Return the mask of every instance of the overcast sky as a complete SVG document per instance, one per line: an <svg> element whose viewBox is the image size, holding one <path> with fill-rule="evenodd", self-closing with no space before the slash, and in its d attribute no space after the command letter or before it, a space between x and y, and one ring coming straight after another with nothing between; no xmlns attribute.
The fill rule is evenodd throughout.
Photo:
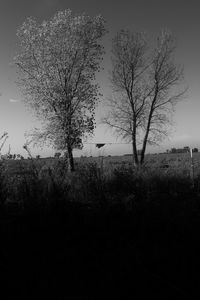
<svg viewBox="0 0 200 300"><path fill-rule="evenodd" d="M148 148L148 151L153 152L163 151L174 146L177 147L185 146L200 147L200 140L199 136L200 120L199 116L200 110L200 37L200 19L199 15L200 7L199 1L157 0L138 0L134 1L126 0L121 1L113 0L102 0L100 1L88 0L0 0L0 36L1 40L0 49L0 134L7 130L9 137L3 151L7 151L9 143L11 146L11 152L25 154L22 148L25 141L24 132L38 125L32 113L26 109L22 101L22 98L15 83L16 77L15 69L12 65L12 59L18 50L16 46L17 41L16 36L17 29L25 20L29 15L34 17L40 22L51 17L59 10L70 8L73 13L81 13L85 12L92 16L100 14L105 18L109 32L104 40L105 46L107 53L104 60L104 65L105 69L98 78L103 94L103 99L110 95L108 76L108 70L110 66L110 44L111 39L116 32L123 28L128 28L134 31L145 31L153 44L161 28L167 28L172 32L177 39L177 62L184 65L185 82L189 87L187 98L177 105L174 117L174 125L173 132L169 139L158 148ZM111 133L102 126L98 125L93 141L96 142L115 142L116 138ZM121 154L131 152L131 147L119 144L114 146L109 145L101 149L101 154ZM95 153L95 145L85 146L82 152L76 150L75 155L88 154L90 155ZM55 151L48 149L34 149L32 154L52 155ZM102 112L102 107L100 106L97 112L97 123Z"/></svg>

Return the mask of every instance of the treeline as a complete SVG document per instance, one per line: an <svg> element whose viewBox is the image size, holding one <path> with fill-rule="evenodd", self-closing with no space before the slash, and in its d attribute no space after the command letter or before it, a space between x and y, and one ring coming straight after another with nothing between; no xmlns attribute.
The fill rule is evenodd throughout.
<svg viewBox="0 0 200 300"><path fill-rule="evenodd" d="M183 148L171 148L171 150L167 150L166 153L186 153L190 152L190 147L186 146ZM197 153L198 152L198 148L193 148L192 151L193 153Z"/></svg>

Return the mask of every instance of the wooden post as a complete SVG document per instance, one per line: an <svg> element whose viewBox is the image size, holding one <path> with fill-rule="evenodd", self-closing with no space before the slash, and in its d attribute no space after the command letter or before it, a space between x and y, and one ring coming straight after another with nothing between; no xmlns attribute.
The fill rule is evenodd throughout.
<svg viewBox="0 0 200 300"><path fill-rule="evenodd" d="M192 148L190 148L190 152L191 162L191 166L190 175L192 182L192 186L194 189L194 168L193 157Z"/></svg>

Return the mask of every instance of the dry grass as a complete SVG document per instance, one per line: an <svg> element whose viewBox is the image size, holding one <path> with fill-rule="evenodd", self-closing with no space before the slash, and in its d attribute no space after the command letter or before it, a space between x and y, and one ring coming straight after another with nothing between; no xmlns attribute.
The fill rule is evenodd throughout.
<svg viewBox="0 0 200 300"><path fill-rule="evenodd" d="M58 292L79 289L83 295L88 293L91 289L91 284L97 290L100 285L112 290L118 287L129 292L135 282L134 288L139 294L144 287L150 295L155 295L153 290L160 291L160 296L164 293L168 295L183 295L188 292L190 296L199 290L199 285L194 283L195 276L192 272L200 269L199 249L200 211L199 201L200 197L199 178L196 174L195 187L191 185L190 177L183 172L188 168L189 160L188 156L160 155L152 155L147 158L144 168L136 170L131 167L131 157L112 158L104 158L102 163L101 158L76 159L76 167L77 171L71 174L66 173L61 160L42 160L7 161L2 165L0 174L1 209L0 228L3 258L0 262L6 271L5 280L8 286L14 286L15 291L19 289L30 292L37 298L41 288L45 296L54 294L54 299L58 299ZM24 273L23 277L18 276L19 267ZM159 168L163 164L169 164L168 169ZM62 271L70 277L68 282L64 276ZM195 156L195 164L197 165L199 156Z"/></svg>

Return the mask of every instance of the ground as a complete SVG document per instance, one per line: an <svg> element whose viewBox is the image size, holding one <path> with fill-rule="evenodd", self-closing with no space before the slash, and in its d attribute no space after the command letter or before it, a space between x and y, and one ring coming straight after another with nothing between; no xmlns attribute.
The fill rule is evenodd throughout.
<svg viewBox="0 0 200 300"><path fill-rule="evenodd" d="M200 295L199 287L200 271L199 244L200 216L198 175L199 169L198 154L194 155L195 167L195 185L193 186L190 177L190 156L186 154L175 155L171 154L148 155L144 170L138 173L127 169L131 164L131 157L108 157L100 158L76 159L77 171L63 183L56 173L49 177L38 178L33 164L49 165L58 164L58 160L21 161L8 161L1 173L1 184L0 188L1 196L0 229L1 241L0 258L1 292L5 291L5 299L77 299L96 299L113 298L119 296L123 299L151 296L161 299L173 296L187 297L192 299ZM1 200L9 197L16 202L20 200L22 205L17 211ZM48 189L45 185L45 181L53 180ZM162 168L163 164L170 166ZM19 177L21 182L15 181Z"/></svg>

